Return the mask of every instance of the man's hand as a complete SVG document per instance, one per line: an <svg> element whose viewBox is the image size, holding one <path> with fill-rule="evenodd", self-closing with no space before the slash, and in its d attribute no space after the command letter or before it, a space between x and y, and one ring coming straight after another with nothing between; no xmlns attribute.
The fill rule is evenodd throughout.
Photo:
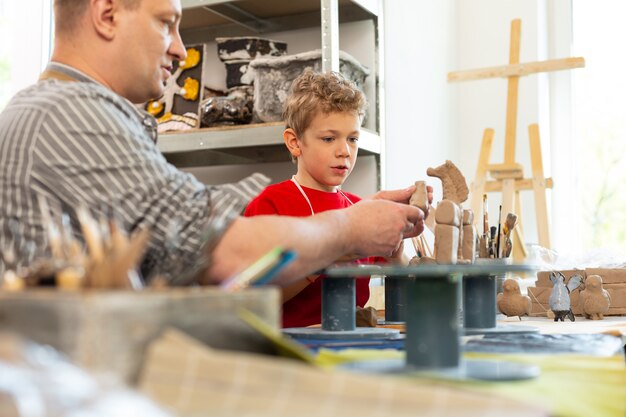
<svg viewBox="0 0 626 417"><path fill-rule="evenodd" d="M364 200L342 211L347 216L348 226L344 229L348 234L342 237L351 250L348 252L368 256L377 255L386 257L390 256L399 249L403 238L418 236L424 229L424 214L419 208L382 199Z"/></svg>
<svg viewBox="0 0 626 417"><path fill-rule="evenodd" d="M383 190L378 192L369 198L375 200L382 199L399 203L409 204L410 199L416 188L415 184L409 187L404 189L396 190ZM428 194L428 202L429 208L432 204L433 198L433 190L432 186L427 185L426 187ZM430 210L424 213L424 219L427 217Z"/></svg>

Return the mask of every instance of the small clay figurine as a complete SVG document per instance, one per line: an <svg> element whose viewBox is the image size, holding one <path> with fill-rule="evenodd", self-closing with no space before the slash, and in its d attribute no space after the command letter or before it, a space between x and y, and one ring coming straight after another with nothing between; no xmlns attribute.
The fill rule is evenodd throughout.
<svg viewBox="0 0 626 417"><path fill-rule="evenodd" d="M429 207L428 198L428 193L426 183L425 181L415 181L416 190L410 198L409 205L415 206L419 208L423 211L424 215L428 214Z"/></svg>
<svg viewBox="0 0 626 417"><path fill-rule="evenodd" d="M611 302L609 293L602 287L602 278L598 275L589 275L585 281L585 289L580 292L580 304L584 315L587 319L596 320L602 320L609 309L610 303Z"/></svg>
<svg viewBox="0 0 626 417"><path fill-rule="evenodd" d="M453 202L449 200L442 200L438 205L435 214L436 225L435 230L435 258L438 264L456 264L459 244L459 228L461 221L460 208Z"/></svg>
<svg viewBox="0 0 626 417"><path fill-rule="evenodd" d="M571 321L575 321L575 317L571 309L570 292L579 287L582 282L582 276L578 275L575 275L571 277L567 285L565 285L565 277L561 272L557 271L550 272L550 279L553 283L553 287L549 297L549 304L550 308L554 314L554 321L564 321L565 316Z"/></svg>
<svg viewBox="0 0 626 417"><path fill-rule="evenodd" d="M370 306L364 308L357 306L356 311L355 310L356 315L355 319L357 327L377 327L377 311L374 307Z"/></svg>
<svg viewBox="0 0 626 417"><path fill-rule="evenodd" d="M531 310L531 301L530 297L521 294L520 288L518 282L514 279L508 279L505 280L502 286L503 292L497 295L497 307L502 313L509 317L516 316L520 317L525 315L529 315Z"/></svg>
<svg viewBox="0 0 626 417"><path fill-rule="evenodd" d="M473 264L476 250L476 233L475 229L473 225L474 219L474 215L472 210L468 209L463 210L462 230L461 245L462 251L462 255L463 259L468 260Z"/></svg>

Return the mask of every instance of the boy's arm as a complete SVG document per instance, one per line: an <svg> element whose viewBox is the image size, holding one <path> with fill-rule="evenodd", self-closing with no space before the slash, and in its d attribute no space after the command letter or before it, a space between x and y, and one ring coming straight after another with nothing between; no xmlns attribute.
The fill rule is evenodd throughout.
<svg viewBox="0 0 626 417"><path fill-rule="evenodd" d="M244 212L244 216L247 217L262 215L280 215L278 208L273 203L271 199L259 196L250 203ZM311 275L311 276L297 280L298 281L281 286L281 293L282 303L284 303L297 295L318 278L318 275Z"/></svg>
<svg viewBox="0 0 626 417"><path fill-rule="evenodd" d="M304 290L306 287L314 282L318 279L319 275L312 275L292 283L287 284L281 287L282 303L284 303L288 301Z"/></svg>

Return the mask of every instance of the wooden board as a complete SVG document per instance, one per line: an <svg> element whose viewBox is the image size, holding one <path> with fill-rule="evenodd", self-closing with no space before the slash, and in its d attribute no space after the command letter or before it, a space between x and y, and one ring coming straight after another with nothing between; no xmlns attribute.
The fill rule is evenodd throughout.
<svg viewBox="0 0 626 417"><path fill-rule="evenodd" d="M538 407L499 397L490 393L480 393L434 383L427 380L357 374L319 369L293 360L209 349L177 332L169 332L150 346L139 386L142 391L180 417L202 416L223 417L240 416L258 416L271 417L284 416L315 417L325 416L358 417L391 416L398 417L427 415L431 417L447 416L482 417L520 417L547 416L546 412Z"/></svg>

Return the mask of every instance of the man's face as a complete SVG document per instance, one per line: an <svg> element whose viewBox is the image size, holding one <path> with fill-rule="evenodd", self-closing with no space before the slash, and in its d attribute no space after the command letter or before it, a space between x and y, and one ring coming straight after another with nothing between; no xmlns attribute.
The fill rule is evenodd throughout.
<svg viewBox="0 0 626 417"><path fill-rule="evenodd" d="M186 55L185 48L179 35L179 26L181 15L180 0L141 0L139 7L120 10L118 16L119 28L118 37L122 58L121 67L118 71L120 78L117 92L136 104L159 97L163 94L165 81L171 76L172 66L174 61L185 59Z"/></svg>
<svg viewBox="0 0 626 417"><path fill-rule="evenodd" d="M309 126L303 133L302 137L297 140L302 154L298 158L298 178L304 186L324 191L333 192L346 180L354 167L358 151L358 141L360 133L360 120L357 114L349 112L326 114L318 113L312 120Z"/></svg>

